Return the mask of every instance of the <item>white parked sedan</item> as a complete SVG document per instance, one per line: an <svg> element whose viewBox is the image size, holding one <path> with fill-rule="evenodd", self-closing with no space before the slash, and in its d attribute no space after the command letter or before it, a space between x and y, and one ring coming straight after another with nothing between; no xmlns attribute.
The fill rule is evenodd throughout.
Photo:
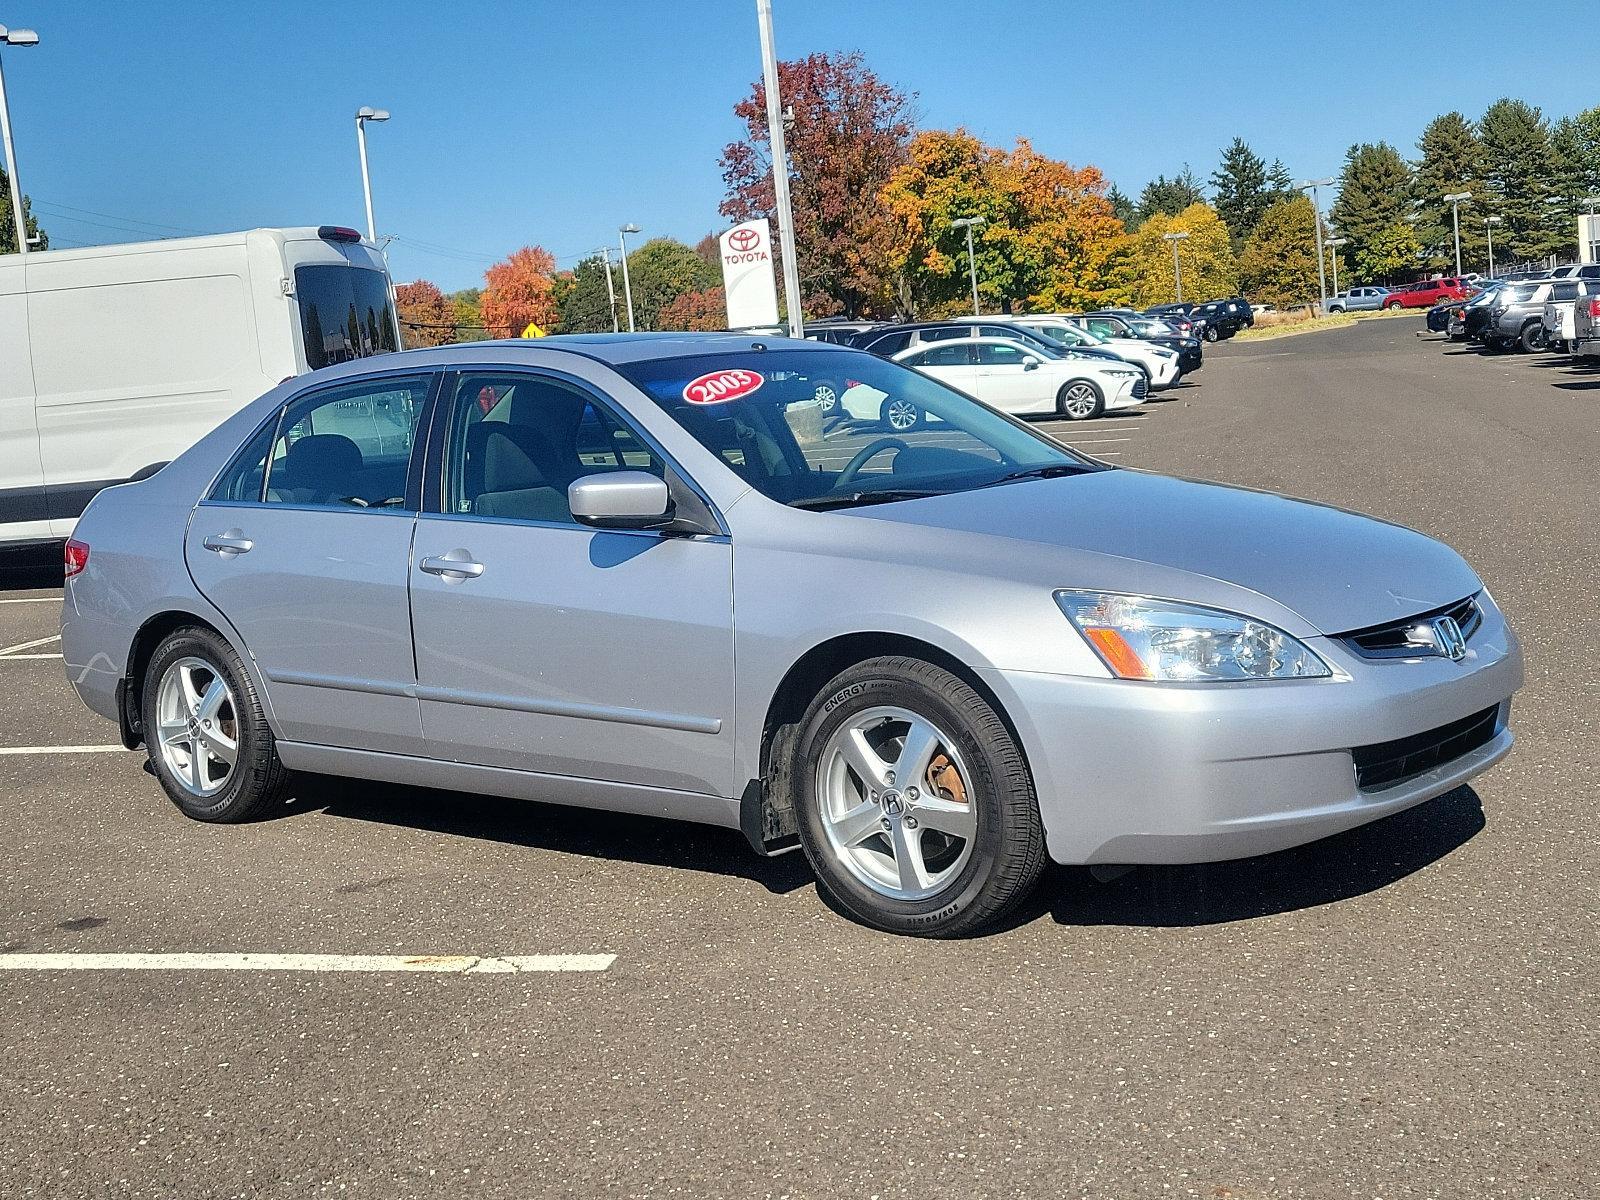
<svg viewBox="0 0 1600 1200"><path fill-rule="evenodd" d="M1065 349L1057 358L1038 347L1000 337L979 337L910 348L894 356L894 361L913 368L1002 411L1015 414L1056 413L1070 420L1086 420L1108 411L1136 406L1144 401L1148 387L1144 372L1133 366L1122 366L1108 360L1075 355Z"/></svg>
<svg viewBox="0 0 1600 1200"><path fill-rule="evenodd" d="M1026 316L1013 319L1014 323L1044 336L1066 348L1078 346L1108 350L1145 369L1151 390L1161 390L1172 387L1181 381L1180 355L1172 349L1135 338L1111 337L1092 332L1060 318L1045 316Z"/></svg>

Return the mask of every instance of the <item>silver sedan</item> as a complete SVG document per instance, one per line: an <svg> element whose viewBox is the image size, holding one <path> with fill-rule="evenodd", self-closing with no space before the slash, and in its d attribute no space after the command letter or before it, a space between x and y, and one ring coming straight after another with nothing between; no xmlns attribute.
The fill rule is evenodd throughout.
<svg viewBox="0 0 1600 1200"><path fill-rule="evenodd" d="M84 701L148 751L154 776L183 813L214 823L257 819L285 803L297 770L486 793L738 827L761 854L801 845L825 891L859 920L896 932L959 936L994 922L1029 894L1046 863L1180 863L1251 855L1304 843L1408 808L1463 784L1510 750L1509 703L1523 676L1517 641L1478 577L1453 550L1408 529L1317 504L1118 469L1085 457L921 374L857 350L747 335L657 335L475 344L387 355L293 379L250 405L153 477L101 492L69 542L62 638L68 676ZM851 380L903 401L926 419L891 435L821 411L815 380Z"/></svg>

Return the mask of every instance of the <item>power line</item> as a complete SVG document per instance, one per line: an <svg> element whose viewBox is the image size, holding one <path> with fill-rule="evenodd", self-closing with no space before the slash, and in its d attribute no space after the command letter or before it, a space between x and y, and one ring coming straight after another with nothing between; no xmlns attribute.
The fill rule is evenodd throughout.
<svg viewBox="0 0 1600 1200"><path fill-rule="evenodd" d="M45 208L65 210L67 212L93 216L128 224L192 235L206 235L209 231L168 225L80 208L55 202L35 199L34 204Z"/></svg>

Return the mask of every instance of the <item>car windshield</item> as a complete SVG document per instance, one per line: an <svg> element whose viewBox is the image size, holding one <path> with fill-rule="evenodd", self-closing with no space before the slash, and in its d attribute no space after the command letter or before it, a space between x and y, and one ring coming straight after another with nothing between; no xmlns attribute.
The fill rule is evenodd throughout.
<svg viewBox="0 0 1600 1200"><path fill-rule="evenodd" d="M748 484L770 498L795 507L815 509L850 507L964 491L1024 479L1111 469L1073 453L1015 421L914 370L867 353L818 350L753 351L669 358L617 365L616 369ZM951 352L949 343L928 353Z"/></svg>
<svg viewBox="0 0 1600 1200"><path fill-rule="evenodd" d="M1147 336L1158 336L1167 335L1173 332L1170 327L1161 322L1152 320L1129 320L1130 327L1137 333Z"/></svg>

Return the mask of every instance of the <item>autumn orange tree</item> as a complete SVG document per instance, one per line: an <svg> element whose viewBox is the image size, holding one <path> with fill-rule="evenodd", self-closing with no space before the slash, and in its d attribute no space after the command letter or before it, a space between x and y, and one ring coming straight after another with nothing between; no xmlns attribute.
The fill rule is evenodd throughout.
<svg viewBox="0 0 1600 1200"><path fill-rule="evenodd" d="M456 312L454 303L434 284L425 280L396 285L395 293L405 348L430 347L453 343L456 339Z"/></svg>
<svg viewBox="0 0 1600 1200"><path fill-rule="evenodd" d="M965 130L920 132L910 143L907 157L880 193L880 200L893 219L890 263L896 272L899 307L905 316L926 316L960 309L969 293L965 231L951 225L956 218L982 217L985 223L973 232L979 294L988 310L1079 308L1122 301L1127 297L1119 276L1119 257L1126 242L1122 223L1114 214L1103 175L1094 167L1077 168L1037 153L1025 138L1011 152L984 143Z"/></svg>
<svg viewBox="0 0 1600 1200"><path fill-rule="evenodd" d="M795 116L786 136L799 272L807 315L889 315L894 305L887 262L893 235L886 215L877 196L903 159L912 131L911 98L868 70L860 54L818 54L779 64L780 92ZM727 192L719 212L736 222L775 216L774 184L767 133L765 89L759 81L733 111L746 125L746 137L725 147L720 161Z"/></svg>
<svg viewBox="0 0 1600 1200"><path fill-rule="evenodd" d="M705 290L683 293L660 310L658 327L663 330L680 331L721 331L727 328L726 296L723 286L715 286Z"/></svg>
<svg viewBox="0 0 1600 1200"><path fill-rule="evenodd" d="M481 318L491 337L518 337L531 322L548 333L557 328L558 310L555 296L554 259L545 249L534 246L521 248L503 261L490 267L485 274L486 285L481 300Z"/></svg>

